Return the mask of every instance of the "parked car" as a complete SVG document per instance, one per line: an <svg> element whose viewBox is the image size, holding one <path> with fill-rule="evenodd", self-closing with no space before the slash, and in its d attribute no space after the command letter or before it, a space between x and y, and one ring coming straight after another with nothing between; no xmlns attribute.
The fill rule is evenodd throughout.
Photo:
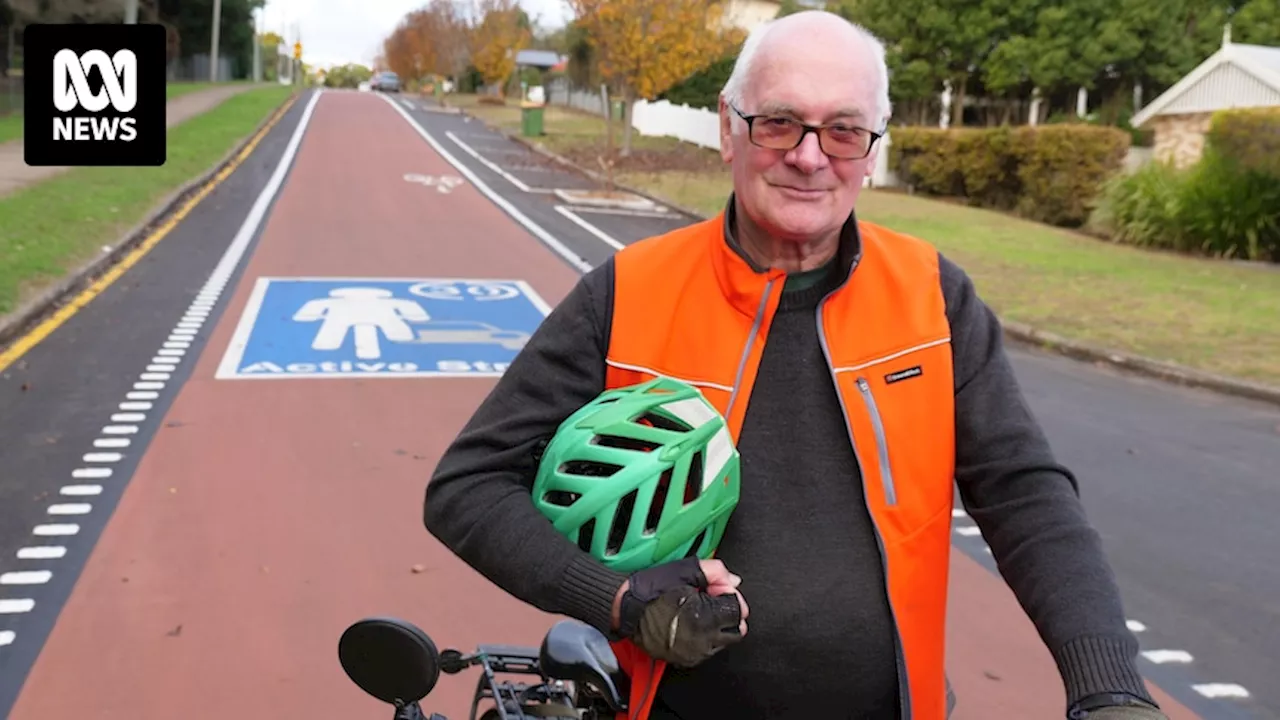
<svg viewBox="0 0 1280 720"><path fill-rule="evenodd" d="M389 71L384 71L375 74L370 81L370 90L375 91L398 93L401 88L400 79L397 73Z"/></svg>

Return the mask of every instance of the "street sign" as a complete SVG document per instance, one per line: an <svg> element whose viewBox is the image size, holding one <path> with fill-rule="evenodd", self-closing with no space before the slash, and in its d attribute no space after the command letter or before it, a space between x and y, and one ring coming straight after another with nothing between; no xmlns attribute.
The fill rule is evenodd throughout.
<svg viewBox="0 0 1280 720"><path fill-rule="evenodd" d="M259 277L216 375L218 379L360 377L496 377L502 374L551 309L529 284L521 280L450 278L297 278Z"/></svg>

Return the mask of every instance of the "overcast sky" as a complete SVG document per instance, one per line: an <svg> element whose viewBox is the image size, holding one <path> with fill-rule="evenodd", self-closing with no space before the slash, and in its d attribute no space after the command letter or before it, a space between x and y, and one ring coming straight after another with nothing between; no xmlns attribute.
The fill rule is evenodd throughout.
<svg viewBox="0 0 1280 720"><path fill-rule="evenodd" d="M303 58L310 65L327 66L352 62L370 64L380 48L382 42L406 13L427 4L428 0L268 0L260 19L262 32L273 31L282 35L291 43L300 32L303 48ZM520 5L543 26L556 27L564 25L569 13L564 0L519 0Z"/></svg>

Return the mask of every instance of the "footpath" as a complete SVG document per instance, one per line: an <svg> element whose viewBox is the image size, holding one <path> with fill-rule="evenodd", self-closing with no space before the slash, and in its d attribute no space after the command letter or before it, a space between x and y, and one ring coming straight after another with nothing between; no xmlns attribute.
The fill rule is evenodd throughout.
<svg viewBox="0 0 1280 720"><path fill-rule="evenodd" d="M0 198L21 188L54 177L70 168L64 167L32 167L25 164L23 157L23 141L21 139L0 144ZM230 97L259 86L249 83L241 83L214 87L181 95L167 102L167 127L172 127L214 108Z"/></svg>

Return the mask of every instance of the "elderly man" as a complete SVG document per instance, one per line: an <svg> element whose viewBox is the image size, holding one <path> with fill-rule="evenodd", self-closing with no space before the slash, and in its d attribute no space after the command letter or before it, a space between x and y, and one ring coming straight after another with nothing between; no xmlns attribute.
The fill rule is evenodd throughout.
<svg viewBox="0 0 1280 720"><path fill-rule="evenodd" d="M808 11L774 21L749 36L721 99L721 154L732 167L734 191L720 217L631 245L588 274L548 317L441 460L427 491L425 522L430 531L469 564L511 594L546 611L575 617L635 643L654 660L669 661L659 679L634 662L633 679L643 676L632 718L760 718L857 717L866 720L942 720L950 711L943 664L950 521L954 485L1060 668L1072 718L1162 719L1135 666L1136 640L1128 631L1110 568L1079 504L1074 477L1055 458L1022 398L1001 345L1001 330L961 269L918 240L855 219L852 211L890 113L884 51L874 37L834 15ZM628 386L662 375L692 383L724 415L741 454L742 495L713 561L692 559L627 574L615 572L557 532L531 503L530 488L542 449L564 419L606 389ZM738 603L728 614L692 610L686 585ZM672 635L637 630L660 616Z"/></svg>

